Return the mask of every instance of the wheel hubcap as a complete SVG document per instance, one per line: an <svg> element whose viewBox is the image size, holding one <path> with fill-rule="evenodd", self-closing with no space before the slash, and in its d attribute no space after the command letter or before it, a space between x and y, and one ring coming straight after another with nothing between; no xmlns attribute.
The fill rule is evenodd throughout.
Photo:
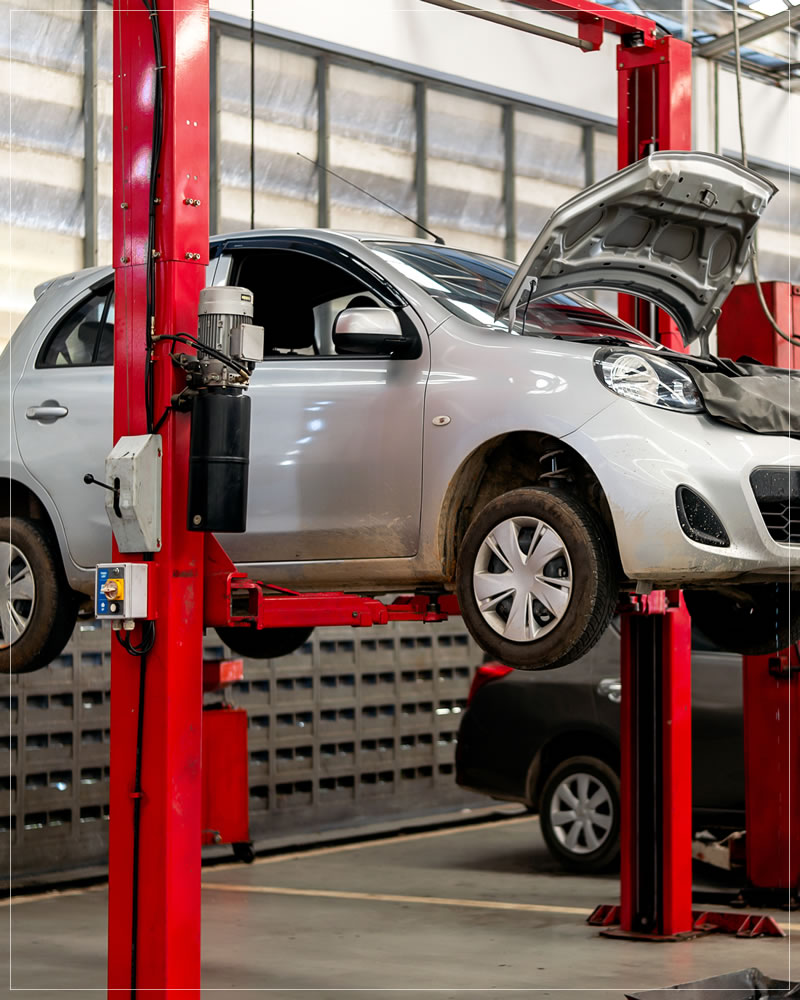
<svg viewBox="0 0 800 1000"><path fill-rule="evenodd" d="M503 521L490 531L480 546L473 574L473 589L480 614L493 630L506 639L517 642L523 642L539 639L554 629L566 613L572 591L572 569L566 546L557 532L543 521L533 517L515 517Z"/></svg>
<svg viewBox="0 0 800 1000"><path fill-rule="evenodd" d="M551 801L549 811L550 821L554 834L563 847L575 854L584 855L598 850L608 838L613 822L613 805L609 791L596 777L585 773L575 773L564 779L557 787Z"/></svg>
<svg viewBox="0 0 800 1000"><path fill-rule="evenodd" d="M0 545L0 648L5 649L19 640L29 625L33 611L35 598L35 584L31 567L23 553L16 546L4 540Z"/></svg>

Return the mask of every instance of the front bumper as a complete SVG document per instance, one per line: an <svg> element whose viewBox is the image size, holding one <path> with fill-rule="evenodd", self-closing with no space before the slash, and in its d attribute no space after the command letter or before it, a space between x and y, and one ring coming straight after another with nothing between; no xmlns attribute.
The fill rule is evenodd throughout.
<svg viewBox="0 0 800 1000"><path fill-rule="evenodd" d="M623 570L628 578L661 586L680 586L698 582L737 581L758 582L800 580L800 545L782 544L771 537L757 502L749 476L758 468L788 469L800 466L800 443L787 437L761 435L729 427L706 416L676 413L619 399L564 439L584 457L600 481L611 510ZM681 485L689 486L715 510L731 541L728 547L711 546L692 540L681 530L676 505L676 488Z"/></svg>

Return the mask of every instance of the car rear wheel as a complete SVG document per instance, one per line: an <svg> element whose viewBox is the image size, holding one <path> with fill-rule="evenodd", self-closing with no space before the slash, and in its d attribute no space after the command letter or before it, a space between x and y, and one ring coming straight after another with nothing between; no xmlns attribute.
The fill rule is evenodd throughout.
<svg viewBox="0 0 800 1000"><path fill-rule="evenodd" d="M613 565L604 531L590 510L577 500L553 489L523 488L506 493L486 505L467 530L459 551L456 584L462 619L479 645L499 662L523 669L549 669L566 665L583 655L596 644L610 622L619 595Z"/></svg>
<svg viewBox="0 0 800 1000"><path fill-rule="evenodd" d="M274 659L290 654L306 643L313 632L313 628L272 628L258 629L246 626L239 627L222 627L215 629L223 642L235 653L246 658L259 659Z"/></svg>
<svg viewBox="0 0 800 1000"><path fill-rule="evenodd" d="M743 655L763 655L780 651L800 640L800 592L786 584L756 584L733 587L728 590L689 590L684 592L686 604L693 622L706 637L722 650Z"/></svg>
<svg viewBox="0 0 800 1000"><path fill-rule="evenodd" d="M76 596L65 579L57 546L35 521L19 517L0 518L0 673L6 674L31 672L47 665L61 652L69 639L75 624L77 609Z"/></svg>
<svg viewBox="0 0 800 1000"><path fill-rule="evenodd" d="M618 859L620 847L619 840L620 788L619 777L605 762L590 756L582 756L569 759L557 766L546 782L540 800L540 823L543 836L552 855L566 867L579 872L602 872L614 867Z"/></svg>

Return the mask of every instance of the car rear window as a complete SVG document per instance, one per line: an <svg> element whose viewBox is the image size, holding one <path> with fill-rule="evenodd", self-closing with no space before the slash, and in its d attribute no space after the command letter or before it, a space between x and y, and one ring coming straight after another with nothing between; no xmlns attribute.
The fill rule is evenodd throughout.
<svg viewBox="0 0 800 1000"><path fill-rule="evenodd" d="M40 368L82 367L97 365L111 365L113 361L113 284L97 291L75 308L57 324L42 348L36 366Z"/></svg>

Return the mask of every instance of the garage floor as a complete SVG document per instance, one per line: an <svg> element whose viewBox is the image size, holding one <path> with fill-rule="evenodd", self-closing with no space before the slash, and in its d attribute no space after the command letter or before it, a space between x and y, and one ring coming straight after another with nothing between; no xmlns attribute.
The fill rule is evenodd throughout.
<svg viewBox="0 0 800 1000"><path fill-rule="evenodd" d="M559 873L543 846L537 818L521 817L261 858L254 865L227 864L203 870L203 985L208 997L234 996L236 990L312 990L321 997L349 990L438 989L453 997L469 989L532 989L629 990L670 985L754 965L775 978L790 978L790 949L800 924L786 938L743 941L719 935L676 945L603 940L584 920L595 903L616 901L619 883L612 877L573 877ZM26 989L26 998L50 997L55 989L101 989L105 980L106 887L99 887L43 896L14 898L10 903L11 987ZM774 915L788 932L791 914L778 911Z"/></svg>

